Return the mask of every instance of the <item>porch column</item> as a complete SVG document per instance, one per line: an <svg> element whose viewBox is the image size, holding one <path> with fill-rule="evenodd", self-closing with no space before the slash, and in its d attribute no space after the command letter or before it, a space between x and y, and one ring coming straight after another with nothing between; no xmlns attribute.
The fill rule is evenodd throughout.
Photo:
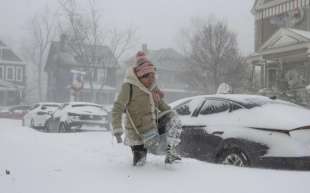
<svg viewBox="0 0 310 193"><path fill-rule="evenodd" d="M268 64L266 59L263 65L263 70L264 68L263 73L264 71L263 75L264 73L263 82L264 80L263 87L266 88L267 88L268 82L268 78L267 80L268 76L267 78L268 74L267 70L267 66Z"/></svg>

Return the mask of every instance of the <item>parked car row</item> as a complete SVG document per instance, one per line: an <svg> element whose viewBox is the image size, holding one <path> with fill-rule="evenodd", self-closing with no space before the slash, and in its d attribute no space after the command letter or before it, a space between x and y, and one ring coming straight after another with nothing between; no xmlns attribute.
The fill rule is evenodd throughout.
<svg viewBox="0 0 310 193"><path fill-rule="evenodd" d="M78 102L70 102L68 103L38 103L32 106L29 112L24 116L22 120L23 126L27 126L38 129L42 129L48 131L54 131L61 132L84 129L103 129L108 130L109 126L108 111L102 106L94 103Z"/></svg>
<svg viewBox="0 0 310 193"><path fill-rule="evenodd" d="M93 129L99 128L105 128L107 131L109 128L108 113L103 107L103 106L92 103L70 102L72 103L63 104L62 107L57 109L46 122L48 130L55 130L62 131L75 130L83 128L87 129L85 127Z"/></svg>

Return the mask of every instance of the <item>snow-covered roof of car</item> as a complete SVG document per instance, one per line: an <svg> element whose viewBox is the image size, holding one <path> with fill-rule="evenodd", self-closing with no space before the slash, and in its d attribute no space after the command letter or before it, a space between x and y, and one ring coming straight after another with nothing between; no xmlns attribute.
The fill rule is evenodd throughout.
<svg viewBox="0 0 310 193"><path fill-rule="evenodd" d="M43 105L55 105L59 106L63 104L62 103L48 102L41 102L36 104Z"/></svg>
<svg viewBox="0 0 310 193"><path fill-rule="evenodd" d="M259 95L236 94L235 94L216 94L212 95L202 95L191 97L180 99L169 104L173 107L174 107L185 102L186 101L194 99L201 100L205 98L211 98L224 99L234 101L243 105L246 107L260 106L261 105L272 102L280 103L284 103L288 104L295 105L295 104L277 99L271 99L271 98Z"/></svg>

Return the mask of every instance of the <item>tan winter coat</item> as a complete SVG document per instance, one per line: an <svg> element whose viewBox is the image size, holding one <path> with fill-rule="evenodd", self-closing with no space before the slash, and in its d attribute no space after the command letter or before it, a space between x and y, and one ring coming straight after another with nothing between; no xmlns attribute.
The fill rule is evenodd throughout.
<svg viewBox="0 0 310 193"><path fill-rule="evenodd" d="M141 134L148 132L152 129L157 128L157 117L158 111L166 111L171 108L161 99L159 104L155 104L153 98L151 91L144 86L139 80L135 74L133 68L130 68L127 73L127 76L123 84L116 100L114 103L112 111L112 125L114 134L123 134L122 123L122 115L124 112L127 104L129 101L128 107L128 111L130 115L132 120L138 130L138 134L130 122L130 120L126 114L125 127L125 134L126 132L125 144L130 146L135 145L139 145L143 144ZM132 97L129 103L130 93L130 83L132 86Z"/></svg>

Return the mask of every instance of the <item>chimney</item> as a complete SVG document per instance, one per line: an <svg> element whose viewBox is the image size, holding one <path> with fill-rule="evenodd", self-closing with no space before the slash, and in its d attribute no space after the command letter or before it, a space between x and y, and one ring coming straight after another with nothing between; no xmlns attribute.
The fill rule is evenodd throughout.
<svg viewBox="0 0 310 193"><path fill-rule="evenodd" d="M143 43L145 44L142 44L142 50L147 56L148 52L147 44Z"/></svg>

